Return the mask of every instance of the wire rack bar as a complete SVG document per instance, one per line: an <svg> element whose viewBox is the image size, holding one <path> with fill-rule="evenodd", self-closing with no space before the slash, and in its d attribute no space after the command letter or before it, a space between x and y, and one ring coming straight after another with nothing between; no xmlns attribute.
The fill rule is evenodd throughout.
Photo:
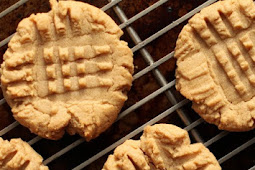
<svg viewBox="0 0 255 170"><path fill-rule="evenodd" d="M223 163L237 154L243 150L247 148L255 143L255 137L254 137L248 141L237 148L230 152L226 155L219 159L218 161L221 165Z"/></svg>
<svg viewBox="0 0 255 170"><path fill-rule="evenodd" d="M135 80L139 78L147 73L151 71L159 66L173 57L174 53L175 52L172 52L168 54L162 58L150 65L145 68L134 75L133 78Z"/></svg>
<svg viewBox="0 0 255 170"><path fill-rule="evenodd" d="M0 105L3 105L5 102L6 104L6 102L5 98L4 98L0 100Z"/></svg>
<svg viewBox="0 0 255 170"><path fill-rule="evenodd" d="M112 1L103 7L102 6L101 10L105 11L111 8L123 0L115 0L113 1Z"/></svg>
<svg viewBox="0 0 255 170"><path fill-rule="evenodd" d="M72 149L76 147L82 143L85 142L85 139L81 138L71 144L64 148L60 151L50 157L46 159L43 163L46 165L48 164L62 155L66 153Z"/></svg>
<svg viewBox="0 0 255 170"><path fill-rule="evenodd" d="M255 170L255 165L249 169L250 170Z"/></svg>
<svg viewBox="0 0 255 170"><path fill-rule="evenodd" d="M144 98L127 109L121 113L119 115L117 119L115 120L118 121L125 116L141 106L147 102L154 98L168 89L174 86L175 84L175 80L172 81L166 85L157 90Z"/></svg>
<svg viewBox="0 0 255 170"><path fill-rule="evenodd" d="M207 147L212 144L224 137L230 133L226 131L223 131L221 132L217 135L206 142L203 144Z"/></svg>
<svg viewBox="0 0 255 170"><path fill-rule="evenodd" d="M85 167L93 162L106 154L115 148L119 145L121 144L126 140L131 138L135 136L141 132L142 132L145 126L152 125L154 124L165 117L177 110L177 109L182 107L189 102L189 101L185 99L186 100L184 100L173 106L159 115L152 119L148 122L138 128L127 135L111 145L98 153L87 160L73 169L74 170L79 170Z"/></svg>
<svg viewBox="0 0 255 170"><path fill-rule="evenodd" d="M32 145L41 140L42 138L38 136L35 137L27 143L30 145Z"/></svg>
<svg viewBox="0 0 255 170"><path fill-rule="evenodd" d="M201 118L199 118L199 119L195 121L188 126L184 128L186 131L189 131L199 125L203 122L205 121Z"/></svg>
<svg viewBox="0 0 255 170"><path fill-rule="evenodd" d="M129 35L134 42L135 44L139 44L142 40L141 39L134 29L130 26L129 25L126 29ZM158 69L153 69L152 72L157 81L161 86L165 86L167 83L166 79L164 77ZM143 48L139 50L139 51L148 65L152 65L154 62L153 58L152 57L148 51L144 48ZM129 20L128 19L126 15L118 5L116 5L113 9L121 21L121 22L125 22ZM183 109L178 109L177 112L179 116L186 126L188 126L191 122L190 117L189 119L188 114L185 113ZM175 97L170 90L166 90L165 94L170 103L174 105L175 104L177 103ZM191 133L195 140L199 142L203 142L203 140L200 136L198 132L194 129L191 132Z"/></svg>
<svg viewBox="0 0 255 170"><path fill-rule="evenodd" d="M142 17L158 7L167 2L169 0L160 0L158 1L152 5L141 12L137 14L131 18L129 19L125 22L119 25L120 28L122 29L126 27L138 19ZM113 0L112 2L114 2Z"/></svg>
<svg viewBox="0 0 255 170"><path fill-rule="evenodd" d="M28 1L29 0L21 0L17 2L6 9L0 13L0 18L1 18L14 10L22 5Z"/></svg>
<svg viewBox="0 0 255 170"><path fill-rule="evenodd" d="M14 121L14 122L6 127L0 131L0 136L2 136L9 132L11 130L18 126L20 124L16 121Z"/></svg>
<svg viewBox="0 0 255 170"><path fill-rule="evenodd" d="M154 34L138 44L132 48L132 51L135 52L143 47L154 40L167 32L173 28L177 26L183 22L191 17L198 12L203 8L217 1L218 0L209 0L204 3L191 11L180 18L176 20L164 28Z"/></svg>
<svg viewBox="0 0 255 170"><path fill-rule="evenodd" d="M8 43L14 35L15 33L11 35L0 42L0 47L1 47Z"/></svg>

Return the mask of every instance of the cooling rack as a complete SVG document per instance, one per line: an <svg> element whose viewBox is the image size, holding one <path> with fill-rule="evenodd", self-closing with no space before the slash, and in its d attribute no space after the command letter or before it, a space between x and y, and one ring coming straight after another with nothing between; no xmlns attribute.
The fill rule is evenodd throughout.
<svg viewBox="0 0 255 170"><path fill-rule="evenodd" d="M255 144L254 130L249 132L239 133L231 133L224 131L215 130L214 125L209 125L197 116L191 116L190 112L194 112L190 108L192 103L180 96L174 89L175 84L175 80L173 76L169 79L162 73L161 66L173 60L174 50L156 60L151 51L147 49L147 46L158 41L161 37L186 23L188 19L205 7L217 1L215 0L202 1L197 7L193 8L186 12L180 17L146 37L141 38L140 33L137 32L133 26L136 22L151 14L152 12L169 3L170 0L162 0L154 1L143 9L130 17L127 16L125 11L120 5L124 0L113 0L104 4L101 9L117 17L114 19L125 32L125 38L132 46L131 48L133 52L135 60L139 57L143 59L145 67L136 69L134 76L134 84L145 76L150 75L158 85L158 88L152 90L137 101L130 104L126 104L117 119L113 126L119 125L131 115L138 114L137 110L149 103L153 103L159 96L163 96L168 103L164 109L157 114L142 123L137 123L134 127L123 133L118 137L114 137L114 128L111 129L97 139L87 143L84 139L77 136L71 137L67 135L60 141L49 141L33 135L29 135L29 137L24 137L30 145L44 157L44 164L48 165L51 169L100 169L107 157L115 148L126 140L131 138L138 139L145 126L164 122L178 124L188 131L193 142L201 142L213 152L221 165L224 169L236 169L235 164L231 167L234 162L240 163L243 168L251 170L255 169L254 142ZM21 136L15 132L22 128L18 122L14 120L0 130L0 135L4 138L11 138L13 130L16 138ZM23 6L33 0L17 0L12 5L3 10L0 14L0 19L10 15ZM11 34L0 41L0 46L3 50L14 34ZM4 97L0 101L1 106L8 110ZM172 6L168 6L168 11L171 15L172 10L174 10ZM78 158L74 160L72 155L78 155ZM243 156L245 161L238 161ZM144 83L139 86L147 86ZM1 0L0 5L5 2ZM205 133L211 134L208 137ZM3 25L0 29L5 29ZM157 105L152 106L157 109ZM169 39L170 42L175 40ZM107 141L110 137L112 140Z"/></svg>

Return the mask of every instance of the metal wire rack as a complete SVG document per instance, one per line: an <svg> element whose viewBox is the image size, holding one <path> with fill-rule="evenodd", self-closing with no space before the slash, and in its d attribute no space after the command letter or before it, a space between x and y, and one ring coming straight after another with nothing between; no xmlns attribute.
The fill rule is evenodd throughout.
<svg viewBox="0 0 255 170"><path fill-rule="evenodd" d="M174 78L168 81L162 73L159 67L165 63L173 59L174 51L166 55L155 61L150 52L146 48L147 45L155 41L162 36L178 26L183 24L191 17L205 7L217 1L211 0L205 1L198 6L164 27L143 40L132 26L132 24L171 0L159 0L149 6L133 16L129 18L120 6L121 0L109 0L101 9L104 11L112 10L119 20L121 29L125 30L125 34L128 35L133 44L132 50L135 54L135 58L139 56L143 58L147 66L137 71L134 75L134 83L147 74L151 74L160 87L129 106L124 107L123 111L119 115L115 123L119 123L129 115L134 114L133 112L159 96L165 96L170 105L162 112L154 116L147 121L137 125L132 129L115 140L111 140L102 144L105 138L111 138L111 136L106 136L113 133L109 132L104 135L100 136L98 140L91 141L92 145L81 138L77 136L72 137L66 136L61 141L49 141L36 136L25 137L30 145L32 145L45 159L44 163L54 170L58 165L62 169L72 169L76 170L83 169L99 169L98 167L102 166L107 157L115 148L126 140L132 138L137 138L145 126L154 124L160 122L169 122L164 120L170 116L175 114L181 120L184 129L188 130L194 142L201 142L213 152L224 169L231 167L227 164L232 164L231 160L235 160L235 155L239 159L238 154L242 157L248 156L249 162L245 168L250 170L255 169L255 160L254 153L254 142L255 144L254 130L249 132L241 133L231 133L224 131L214 130L211 136L205 138L202 132L205 125L204 131L209 130L215 126L206 124L200 117L190 118L189 114L190 110L190 103L187 99L179 98L174 89L175 82ZM20 0L15 3L0 13L0 19L12 13L18 8L32 0ZM12 135L7 135L20 127L18 121L14 121L0 131L0 136L11 139ZM0 41L0 48L4 48L13 35L13 34ZM80 159L74 162L71 157L77 153ZM6 105L4 98L0 100L0 106ZM60 166L64 162L70 166L66 167ZM57 144L59 149L52 149ZM96 148L91 148L91 146L99 146ZM84 151L88 153L84 157ZM225 145L228 149L224 150ZM246 163L240 162L241 165ZM19 137L17 134L13 136ZM52 143L53 147L49 147ZM253 152L249 153L250 149ZM236 169L234 167L230 169Z"/></svg>

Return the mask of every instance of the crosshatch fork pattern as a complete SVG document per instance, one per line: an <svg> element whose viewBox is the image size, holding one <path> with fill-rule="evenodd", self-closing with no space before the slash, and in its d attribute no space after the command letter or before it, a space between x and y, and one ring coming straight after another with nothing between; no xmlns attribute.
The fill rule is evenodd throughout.
<svg viewBox="0 0 255 170"><path fill-rule="evenodd" d="M70 48L62 47L57 47L43 48L43 56L39 57L40 63L35 63L34 59L37 54L32 50L27 52L23 54L14 54L15 58L15 62L9 62L10 55L7 52L6 57L6 67L9 68L6 72L8 72L7 76L12 74L17 75L21 75L14 78L16 79L8 79L8 77L3 77L2 81L11 85L8 87L7 92L14 98L33 96L35 92L32 87L32 82L37 81L38 85L37 92L40 97L44 97L48 95L55 94L63 93L66 91L74 91L80 89L87 88L91 88L101 86L108 87L112 85L112 79L100 78L92 75L96 73L102 71L106 72L111 70L114 64L109 61L101 62L97 62L89 59L92 59L98 57L104 57L112 52L108 45L101 46L97 46L85 45L87 46L69 47ZM13 89L18 88L27 93L21 93L17 95ZM38 75L36 80L34 79L33 70L35 70L41 75ZM25 63L26 65L23 72L18 66L24 67ZM62 74L58 74L57 69L59 66ZM49 86L45 92L40 89L45 89L44 86ZM17 86L16 82L22 83L18 86ZM29 86L30 90L24 90L28 88Z"/></svg>
<svg viewBox="0 0 255 170"><path fill-rule="evenodd" d="M38 73L45 72L47 75L40 80L37 81L42 82L42 85L48 84L48 92L39 93L39 96L43 97L52 94L59 93L63 93L66 91L72 91L84 88L89 88L101 86L112 86L112 79L107 79L99 78L92 75L98 72L102 71L106 72L111 70L113 68L113 64L110 62L97 62L88 60L97 57L102 57L102 55L106 55L111 53L111 48L107 45L101 46L97 46L85 45L87 46L69 47L70 48L64 47L52 47L43 49L43 57L45 65L43 66L38 66L43 70ZM57 74L57 67L61 67L61 74Z"/></svg>
<svg viewBox="0 0 255 170"><path fill-rule="evenodd" d="M77 141L64 148L50 159L46 159L45 163L46 162L48 162L49 163L54 160L60 156L64 154L68 154L68 150L69 151L84 142L82 139L81 140L77 140ZM186 103L184 100L184 102L176 104L175 106L163 113L161 114L164 115L156 119L153 119L153 121L148 123L155 123L160 120L164 116L171 113L175 110L180 107L182 107L186 104L187 100ZM194 13L198 12L201 8L214 2L215 1L208 1L199 8L193 11L192 11L185 16L180 18L179 22L179 23L177 21L174 26L178 25L181 22L180 21L182 22L186 19L193 15ZM153 35L147 39L143 41L133 48L137 50L137 46L138 47L138 51L142 47L149 42L153 41L156 38L162 34L165 30L161 30L157 35L156 37L155 35L153 40ZM194 122L189 126L187 126L187 130L193 129L193 128L197 126L203 122L200 118L199 120ZM168 86L168 88L165 87L165 86L161 88L162 90L156 92L156 95L160 94L166 90L170 87L174 86L174 82L172 82L173 84ZM133 137L134 135L139 133L142 129L142 127L138 129L134 131L135 132L128 136L127 137L126 139L129 138ZM216 142L226 135L227 134L219 134L219 137L215 138L218 139L212 142ZM250 143L247 143L250 144L250 145L244 145L244 149L248 147L249 146L254 143L254 139L253 138ZM31 143L35 143L40 140L37 136L36 138L31 141ZM111 7L111 4L116 4L119 2L115 1L113 1L108 4L108 7ZM115 147L119 144L120 144L121 140L117 145L114 145L114 147L108 148L108 152ZM148 97L150 98L146 100L148 101L150 99L155 97L155 95L151 96ZM148 67L147 72L149 72L153 70L153 66L150 70ZM138 103L137 107L139 107L141 106L143 102L139 103ZM116 11L118 11L120 12L118 8L116 6ZM15 127L16 124L15 124L11 127ZM235 155L231 154L230 154L231 157ZM10 127L6 132L11 129ZM238 150L239 153L242 150ZM153 61L152 65L155 63ZM1 130L0 134L2 132ZM171 26L173 29L172 25ZM129 113L131 112L130 110ZM101 153L103 152L98 152Z"/></svg>
<svg viewBox="0 0 255 170"><path fill-rule="evenodd" d="M206 49L205 51L209 53L208 49L212 49L211 50L217 61L221 66L225 72L226 75L236 90L244 99L246 101L252 97L253 97L253 93L248 96L247 92L253 88L255 84L255 79L254 70L249 63L254 63L254 44L251 38L255 35L252 31L252 24L248 21L241 18L246 18L235 11L229 16L221 11L215 11L211 10L214 12L214 19L212 20L207 16L202 20L200 25L196 25L196 19L200 19L196 16L190 23L190 25L196 32L200 38L197 38L197 42ZM248 80L250 84L243 84L245 76ZM245 33L241 35L242 31L240 33L240 29L246 29ZM233 36L234 37L239 37L238 40L234 40ZM188 45L183 47L183 49L189 47ZM245 75L243 78L240 73ZM240 69L234 66L238 65ZM207 88L203 93L209 90ZM221 47L226 46L226 49ZM231 60L232 57L235 60ZM217 71L214 72L217 74ZM209 37L206 36L209 35Z"/></svg>

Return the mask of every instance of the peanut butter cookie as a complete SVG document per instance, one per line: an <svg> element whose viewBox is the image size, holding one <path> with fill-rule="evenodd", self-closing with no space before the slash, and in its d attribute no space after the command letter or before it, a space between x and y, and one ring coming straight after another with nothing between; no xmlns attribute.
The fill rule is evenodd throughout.
<svg viewBox="0 0 255 170"><path fill-rule="evenodd" d="M203 144L199 143L194 144L190 144L190 140L187 131L184 130L176 126L167 124L157 124L155 125L146 127L142 136L139 141L128 140L121 145L116 148L113 155L110 155L103 168L103 170L115 170L119 169L126 170L175 170L197 170L195 169L204 170L220 170L221 168L219 164L214 156Z"/></svg>
<svg viewBox="0 0 255 170"><path fill-rule="evenodd" d="M10 142L6 140L3 140L0 136L0 169L3 170L48 170L48 167L43 165L42 161L43 161L42 157L36 153L30 145L20 139L12 139Z"/></svg>
<svg viewBox="0 0 255 170"><path fill-rule="evenodd" d="M176 88L187 98L193 102L193 108L198 114L208 122L217 125L219 129L231 131L247 131L255 128L255 89L255 26L255 6L252 0L226 0L224 1L219 1L201 10L202 11L191 18L180 34L176 44L175 55L177 59L176 81Z"/></svg>
<svg viewBox="0 0 255 170"><path fill-rule="evenodd" d="M51 0L52 10L47 13L43 13L33 14L19 23L16 33L8 45L8 49L4 55L4 61L1 67L1 75L2 89L6 100L11 107L15 119L28 128L34 133L42 137L55 140L61 138L66 131L71 134L77 133L86 138L87 141L91 140L107 129L115 120L124 103L127 99L127 93L130 88L132 83L133 63L133 55L126 42L120 40L120 36L124 33L109 16L99 9L88 4L74 1L59 1Z"/></svg>

